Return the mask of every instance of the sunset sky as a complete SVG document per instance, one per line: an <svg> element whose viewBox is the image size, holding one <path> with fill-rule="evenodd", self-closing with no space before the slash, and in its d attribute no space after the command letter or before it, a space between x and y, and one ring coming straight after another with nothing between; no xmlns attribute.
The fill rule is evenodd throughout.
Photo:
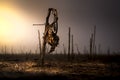
<svg viewBox="0 0 120 80"><path fill-rule="evenodd" d="M113 51L120 51L120 5L120 1L118 0L0 0L0 47L7 46L8 49L12 48L17 51L21 50L22 48L24 51L28 51L31 49L34 53L38 46L38 39L37 30L39 29L41 33L41 40L43 33L44 29L44 25L42 26L33 26L33 24L37 23L41 23L41 24L45 23L46 15L47 17L48 8L56 8L58 11L59 21L58 19L59 25L59 27L58 34L60 38L60 42L57 48L56 49L58 52L63 51L63 43L65 46L67 50L68 32L68 27L71 27L71 32L74 36L74 47L76 52L76 43L78 46L80 51L83 52L85 46L88 50L89 48L89 43L90 35L93 31L93 27L96 25L97 30L96 33L96 45L98 48L98 44L101 44L101 49L106 52L107 48L110 48L112 52Z"/></svg>

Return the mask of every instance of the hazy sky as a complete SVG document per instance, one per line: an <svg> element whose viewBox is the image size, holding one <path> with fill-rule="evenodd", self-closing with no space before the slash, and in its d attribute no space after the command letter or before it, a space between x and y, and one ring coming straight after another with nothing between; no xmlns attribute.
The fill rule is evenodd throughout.
<svg viewBox="0 0 120 80"><path fill-rule="evenodd" d="M37 23L45 23L45 19L47 15L48 9L48 8L52 7L57 9L58 10L59 22L59 27L58 34L60 38L60 43L58 47L57 46L57 51L62 51L63 47L63 43L65 46L67 50L68 32L68 27L71 27L71 31L74 36L74 41L75 45L74 47L76 52L76 44L77 44L81 52L83 52L84 47L89 48L89 43L90 35L93 31L93 28L96 24L97 29L96 34L96 45L97 47L100 43L103 51L105 51L109 46L112 51L120 51L120 24L120 0L0 0L0 42L1 46L5 45L11 47L18 47L16 48L27 49L24 51L33 50L33 51L38 48L38 43L37 30L39 29L41 33L41 37L42 35L44 30L44 26L36 27L37 26L32 26L32 24Z"/></svg>

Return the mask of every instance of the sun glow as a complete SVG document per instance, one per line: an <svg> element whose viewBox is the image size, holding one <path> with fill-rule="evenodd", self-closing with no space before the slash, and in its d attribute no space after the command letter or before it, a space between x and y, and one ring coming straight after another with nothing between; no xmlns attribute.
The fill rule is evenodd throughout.
<svg viewBox="0 0 120 80"><path fill-rule="evenodd" d="M1 5L0 3L0 43L3 44L8 44L6 45L11 44L12 44L17 42L24 38L27 32L25 31L27 31L27 27L25 27L26 25L24 19L21 18L22 15L15 9L11 6L7 5L8 6L4 5Z"/></svg>

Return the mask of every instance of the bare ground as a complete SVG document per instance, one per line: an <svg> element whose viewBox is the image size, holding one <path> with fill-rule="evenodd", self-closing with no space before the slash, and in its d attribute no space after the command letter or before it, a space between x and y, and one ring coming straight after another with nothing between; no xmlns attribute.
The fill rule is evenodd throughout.
<svg viewBox="0 0 120 80"><path fill-rule="evenodd" d="M119 80L120 72L120 65L116 63L110 63L94 62L86 62L72 63L64 62L52 61L50 62L46 61L44 67L42 67L38 66L38 62L34 61L0 61L0 79L17 79L22 80L20 79L37 80L39 79L44 80Z"/></svg>

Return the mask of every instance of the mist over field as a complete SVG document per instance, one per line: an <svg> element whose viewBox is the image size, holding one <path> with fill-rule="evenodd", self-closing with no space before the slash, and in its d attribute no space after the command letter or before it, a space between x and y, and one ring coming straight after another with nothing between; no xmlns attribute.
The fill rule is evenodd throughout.
<svg viewBox="0 0 120 80"><path fill-rule="evenodd" d="M56 48L57 52L61 52L63 48L63 43L66 48L68 47L68 28L71 27L71 32L74 36L74 45L75 50L73 51L77 52L76 46L77 44L79 49L83 54L85 47L88 51L89 49L89 41L91 34L94 30L94 26L96 26L96 47L97 49L100 43L101 47L101 48L104 53L106 53L108 48L110 48L112 52L116 51L118 52L120 48L119 42L120 40L119 36L120 28L119 30L120 23L119 25L120 17L120 13L119 9L120 5L118 0L116 1L111 0L107 1L101 0L93 0L89 1L85 0L65 0L67 1L61 0L52 0L54 1L43 0L37 1L39 0L28 0L30 1L24 0L11 0L13 1L5 0L0 0L0 41L1 47L7 46L9 48L13 47L16 51L19 51L21 47L22 48L26 51L32 50L30 51L34 52L38 47L38 39L37 30L40 30L41 38L41 40L43 35L44 29L44 25L38 26L33 26L33 24L44 24L47 14L47 9L51 7L56 8L58 11L58 25L59 27L58 34L60 37L60 43L57 49Z"/></svg>

